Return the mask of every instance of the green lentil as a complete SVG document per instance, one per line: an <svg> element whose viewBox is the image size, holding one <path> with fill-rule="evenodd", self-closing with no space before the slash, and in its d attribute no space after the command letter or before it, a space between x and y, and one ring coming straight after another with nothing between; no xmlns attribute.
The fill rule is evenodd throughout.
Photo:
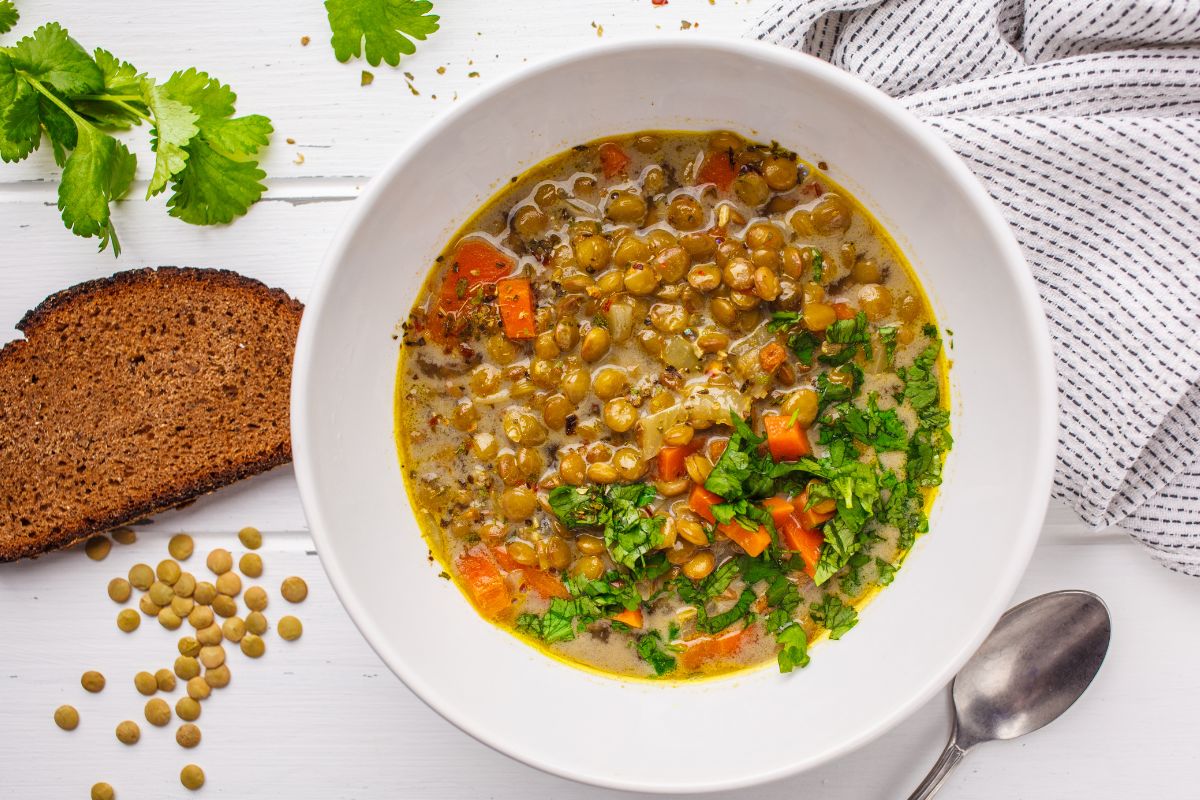
<svg viewBox="0 0 1200 800"><path fill-rule="evenodd" d="M185 723L178 728L175 737L178 744L182 747L190 749L198 745L201 739L201 733L199 727L191 723Z"/></svg>
<svg viewBox="0 0 1200 800"><path fill-rule="evenodd" d="M198 701L188 696L184 696L176 703L175 710L177 716L186 721L194 721L201 715L201 707Z"/></svg>
<svg viewBox="0 0 1200 800"><path fill-rule="evenodd" d="M262 545L262 535L260 531L253 527L246 527L239 531L238 537L241 543L247 548L253 550L257 550Z"/></svg>
<svg viewBox="0 0 1200 800"><path fill-rule="evenodd" d="M103 690L106 684L106 680L101 672L90 670L83 673L81 677L81 685L87 691L93 693L97 693Z"/></svg>
<svg viewBox="0 0 1200 800"><path fill-rule="evenodd" d="M194 542L191 536L184 533L180 533L171 537L168 544L168 550L172 557L178 560L185 560L190 557L194 550Z"/></svg>
<svg viewBox="0 0 1200 800"><path fill-rule="evenodd" d="M85 544L85 553L91 559L97 561L103 560L107 556L111 549L112 543L108 538L102 535L89 537Z"/></svg>
<svg viewBox="0 0 1200 800"><path fill-rule="evenodd" d="M123 603L130 599L132 592L132 588L130 583L126 579L118 577L111 580L108 585L107 589L108 595L114 602Z"/></svg>
<svg viewBox="0 0 1200 800"><path fill-rule="evenodd" d="M144 710L146 720L151 724L157 727L162 727L168 724L171 718L171 710L166 701L160 698L154 698L147 701Z"/></svg>
<svg viewBox="0 0 1200 800"><path fill-rule="evenodd" d="M308 592L308 586L302 578L295 576L287 577L282 583L281 588L281 593L284 598L290 602L295 603L299 603L306 599Z"/></svg>
<svg viewBox="0 0 1200 800"><path fill-rule="evenodd" d="M118 724L116 728L116 738L125 745L132 745L139 741L140 737L140 728L136 723L130 720L126 720Z"/></svg>
<svg viewBox="0 0 1200 800"><path fill-rule="evenodd" d="M181 782L184 787L190 790L198 790L205 784L205 776L203 770L198 766L194 764L188 764L181 770L180 777Z"/></svg>
<svg viewBox="0 0 1200 800"><path fill-rule="evenodd" d="M140 624L140 618L137 612L131 609L123 609L117 616L117 625L120 630L127 633L136 630Z"/></svg>
<svg viewBox="0 0 1200 800"><path fill-rule="evenodd" d="M147 564L139 563L131 567L128 574L128 579L132 586L146 592L155 580L154 570Z"/></svg>
<svg viewBox="0 0 1200 800"><path fill-rule="evenodd" d="M153 695L158 689L157 682L154 675L145 671L140 671L134 677L134 683L138 692L146 696Z"/></svg>
<svg viewBox="0 0 1200 800"><path fill-rule="evenodd" d="M245 553L239 560L239 569L241 573L251 578L257 578L261 576L263 572L263 565L262 558L256 553Z"/></svg>
<svg viewBox="0 0 1200 800"><path fill-rule="evenodd" d="M55 710L54 715L54 722L62 729L68 731L74 730L79 725L79 716L78 712L73 706L67 705L62 705Z"/></svg>
<svg viewBox="0 0 1200 800"><path fill-rule="evenodd" d="M281 638L288 641L292 641L299 638L302 633L302 623L298 618L289 615L281 618L278 623L277 629Z"/></svg>
<svg viewBox="0 0 1200 800"><path fill-rule="evenodd" d="M246 617L245 624L246 631L251 634L260 636L268 630L269 626L266 618L260 611L253 611Z"/></svg>

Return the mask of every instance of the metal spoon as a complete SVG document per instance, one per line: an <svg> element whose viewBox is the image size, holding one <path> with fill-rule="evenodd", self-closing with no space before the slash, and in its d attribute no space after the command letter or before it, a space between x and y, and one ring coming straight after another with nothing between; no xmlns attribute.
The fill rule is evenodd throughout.
<svg viewBox="0 0 1200 800"><path fill-rule="evenodd" d="M1012 739L1037 730L1061 715L1079 698L1097 674L1110 643L1111 623L1107 608L1098 596L1082 590L1064 590L1037 596L1007 611L981 646L955 678L952 693L956 713L955 726L942 756L909 800L924 800L936 794L950 772L973 746L986 741Z"/></svg>

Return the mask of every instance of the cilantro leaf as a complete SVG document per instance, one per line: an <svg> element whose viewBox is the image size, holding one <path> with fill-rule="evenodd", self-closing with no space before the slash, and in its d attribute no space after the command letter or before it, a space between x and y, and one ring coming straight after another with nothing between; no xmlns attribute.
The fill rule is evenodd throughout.
<svg viewBox="0 0 1200 800"><path fill-rule="evenodd" d="M22 38L8 50L14 68L46 88L55 90L67 98L100 91L103 87L103 76L99 68L88 53L57 23L52 22L39 27L32 35Z"/></svg>
<svg viewBox="0 0 1200 800"><path fill-rule="evenodd" d="M838 439L857 441L874 448L877 452L904 451L908 448L909 440L907 429L894 409L879 410L876 393L870 393L866 408L860 408L848 402L835 407L836 416L827 416L821 419L822 427L818 443L829 444Z"/></svg>
<svg viewBox="0 0 1200 800"><path fill-rule="evenodd" d="M94 124L102 127L119 130L126 130L141 123L143 116L141 103L134 101L116 103L108 99L73 98L72 105L74 111ZM98 47L92 54L101 72L103 86L101 95L137 97L142 95L147 77L130 64L120 60L104 49Z"/></svg>
<svg viewBox="0 0 1200 800"><path fill-rule="evenodd" d="M883 482L890 492L884 507L883 517L886 522L896 526L899 531L898 547L903 551L912 547L917 535L928 531L928 521L924 511L924 498L914 482L908 481L901 482L896 480L894 475L887 473Z"/></svg>
<svg viewBox="0 0 1200 800"><path fill-rule="evenodd" d="M58 192L58 204L64 223L77 235L84 237L100 237L100 250L112 244L114 254L119 254L120 246L110 216L110 203L124 196L132 182L136 161L125 145L85 124L80 127L77 144L65 164Z"/></svg>
<svg viewBox="0 0 1200 800"><path fill-rule="evenodd" d="M864 373L856 364L848 363L838 368L843 372L850 374L850 383L830 381L829 373L822 373L816 377L816 385L819 402L819 409L823 410L831 403L847 401L856 397L864 380Z"/></svg>
<svg viewBox="0 0 1200 800"><path fill-rule="evenodd" d="M212 224L227 223L247 212L250 206L260 198L266 188L259 182L266 176L252 157L266 145L273 128L267 118L257 115L233 118L236 96L229 87L195 69L174 73L161 89L167 98L191 108L197 117L194 123L198 130L183 149L187 152L187 165L172 177L174 193L166 202L170 214L193 224ZM172 127L183 122L173 116Z"/></svg>
<svg viewBox="0 0 1200 800"><path fill-rule="evenodd" d="M364 53L369 65L378 66L382 61L392 66L398 65L401 55L411 55L416 51L413 39L422 40L439 29L438 16L429 13L434 5L426 0L324 0L332 33L331 43L338 61L345 62Z"/></svg>
<svg viewBox="0 0 1200 800"><path fill-rule="evenodd" d="M772 318L767 324L768 331L775 332L790 330L787 340L787 346L802 364L806 366L812 366L815 352L820 345L820 341L814 334L800 327L801 315L797 312L778 311L773 313Z"/></svg>
<svg viewBox="0 0 1200 800"><path fill-rule="evenodd" d="M602 487L592 486L581 488L562 486L550 491L549 500L551 508L562 523L569 528L586 527L603 527L606 545L612 558L618 563L632 569L651 551L662 544L663 517L644 517L639 510L652 503L656 495L655 488L646 484L627 484Z"/></svg>
<svg viewBox="0 0 1200 800"><path fill-rule="evenodd" d="M749 609L751 605L756 599L755 593L749 589L744 589L734 605L724 612L711 616L697 614L697 627L704 632L710 634L717 634L741 619L749 619L753 616Z"/></svg>
<svg viewBox="0 0 1200 800"><path fill-rule="evenodd" d="M852 360L860 348L869 360L873 354L871 345L868 321L865 313L860 311L851 319L837 320L826 328L826 340L831 343L843 345L842 349L835 354L829 355L823 354L817 358L823 363L833 366L839 366Z"/></svg>
<svg viewBox="0 0 1200 800"><path fill-rule="evenodd" d="M776 634L776 640L782 646L776 657L780 673L789 673L795 668L804 668L811 662L807 652L808 639L803 627L797 624L792 624Z"/></svg>
<svg viewBox="0 0 1200 800"><path fill-rule="evenodd" d="M824 261L823 252L816 248L810 248L812 255L812 261L811 259L813 280L816 283L823 283Z"/></svg>
<svg viewBox="0 0 1200 800"><path fill-rule="evenodd" d="M704 488L722 497L726 503L733 503L744 498L753 499L766 497L773 493L773 483L772 474L774 463L769 455L758 453L758 447L766 440L754 433L747 422L731 411L730 418L734 431L724 451L705 481Z"/></svg>
<svg viewBox="0 0 1200 800"><path fill-rule="evenodd" d="M940 349L940 341L935 340L926 347L910 367L900 368L897 373L905 383L903 397L918 411L929 406L937 404L939 393L938 383L934 369Z"/></svg>
<svg viewBox="0 0 1200 800"><path fill-rule="evenodd" d="M185 169L188 155L185 147L199 131L196 125L200 117L188 106L169 97L162 87L152 84L146 88L146 102L155 120L155 126L152 130L152 147L156 154L155 166L147 190L147 199L165 190L169 179Z"/></svg>
<svg viewBox="0 0 1200 800"><path fill-rule="evenodd" d="M661 648L661 635L657 630L653 632L640 636L637 641L636 650L639 656L650 664L658 677L676 670L676 658Z"/></svg>
<svg viewBox="0 0 1200 800"><path fill-rule="evenodd" d="M878 333L880 340L884 346L887 363L889 367L893 365L899 327L893 326L885 326L878 329Z"/></svg>
<svg viewBox="0 0 1200 800"><path fill-rule="evenodd" d="M881 558L876 558L875 562L877 571L877 583L882 586L890 585L893 582L895 574L899 570L899 565L894 565Z"/></svg>
<svg viewBox="0 0 1200 800"><path fill-rule="evenodd" d="M839 639L857 624L858 618L856 609L852 606L846 606L838 596L827 593L820 602L812 605L809 609L809 613L813 621L830 630L830 638L834 640Z"/></svg>
<svg viewBox="0 0 1200 800"><path fill-rule="evenodd" d="M0 34L7 33L15 26L19 19L19 14L12 0L0 0Z"/></svg>

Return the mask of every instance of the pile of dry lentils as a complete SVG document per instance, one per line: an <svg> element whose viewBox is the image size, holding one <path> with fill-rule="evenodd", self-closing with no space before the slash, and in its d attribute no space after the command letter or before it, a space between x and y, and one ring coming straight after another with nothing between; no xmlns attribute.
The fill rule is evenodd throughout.
<svg viewBox="0 0 1200 800"><path fill-rule="evenodd" d="M182 721L175 733L176 742L185 749L195 748L201 741L201 729L194 723L201 716L201 704L215 690L228 686L232 676L223 642L238 646L245 657L258 658L265 654L264 636L270 627L265 614L269 595L260 585L242 588L243 577L253 580L263 575L263 559L255 552L262 544L261 532L250 526L239 531L239 541L249 550L239 558L235 573L233 555L223 548L213 549L206 558L206 567L215 577L213 581L201 580L180 565L193 555L194 541L186 534L177 534L168 541L169 556L153 568L144 562L133 565L127 577L115 577L108 583L108 596L119 605L130 601L135 589L141 592L137 610L125 607L117 615L117 628L130 634L141 625L141 615L155 617L166 630L179 630L186 620L194 632L178 639L178 654L172 669L160 668L155 673L139 672L132 678L138 693L148 697L143 712L148 723L161 728L172 723L172 709L166 700L153 695L175 691L178 680L183 682L186 694L175 703L174 714ZM86 541L85 552L91 560L103 560L111 550L113 540L126 545L136 541L136 533L128 527L111 531L112 539L98 535ZM283 580L279 594L290 603L300 603L307 597L308 587L302 578L292 576ZM54 711L54 722L65 731L75 730L81 715L72 705L63 705ZM189 763L181 769L180 781L189 791L203 787L206 778L200 766ZM288 614L277 621L278 635L287 642L302 636L301 621ZM138 723L127 719L114 728L117 739L128 746L138 743L141 733ZM90 693L103 691L107 678L96 670L84 671L80 684ZM114 800L116 793L111 785L102 781L91 788L91 800ZM238 596L249 612L240 617Z"/></svg>

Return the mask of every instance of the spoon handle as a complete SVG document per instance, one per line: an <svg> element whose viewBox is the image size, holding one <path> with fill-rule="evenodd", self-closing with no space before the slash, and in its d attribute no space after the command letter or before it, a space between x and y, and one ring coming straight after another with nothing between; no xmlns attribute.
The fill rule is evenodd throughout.
<svg viewBox="0 0 1200 800"><path fill-rule="evenodd" d="M959 746L956 735L952 735L940 757L926 777L909 798L909 800L929 800L941 787L951 771L961 762L967 751Z"/></svg>

